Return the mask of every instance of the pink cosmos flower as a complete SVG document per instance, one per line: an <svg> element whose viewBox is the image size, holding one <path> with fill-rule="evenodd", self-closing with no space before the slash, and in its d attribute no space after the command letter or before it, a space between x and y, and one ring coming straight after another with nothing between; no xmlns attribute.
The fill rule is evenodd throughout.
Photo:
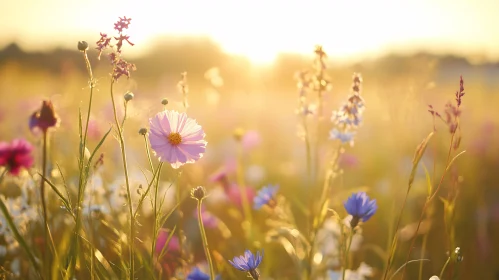
<svg viewBox="0 0 499 280"><path fill-rule="evenodd" d="M158 113L155 117L150 119L150 129L149 140L154 153L158 156L160 161L170 163L172 167L176 169L187 163L193 163L202 157L206 149L205 133L200 125L193 119L187 117L186 113L180 113L176 111L166 110Z"/></svg>
<svg viewBox="0 0 499 280"><path fill-rule="evenodd" d="M0 166L5 166L10 174L14 175L18 175L22 167L29 168L32 166L34 160L31 154L33 148L30 143L22 139L14 139L10 145L5 142L0 142Z"/></svg>

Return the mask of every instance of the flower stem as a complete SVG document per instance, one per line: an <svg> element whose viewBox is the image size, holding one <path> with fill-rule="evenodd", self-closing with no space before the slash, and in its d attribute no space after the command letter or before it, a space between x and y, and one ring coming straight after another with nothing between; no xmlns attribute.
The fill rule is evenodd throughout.
<svg viewBox="0 0 499 280"><path fill-rule="evenodd" d="M407 263L414 247L415 241L423 219L427 209L430 204L430 203L435 197L442 185L444 179L447 173L447 171L451 162L451 155L454 142L454 140L455 132L453 132L451 136L448 154L444 172L441 177L438 185L436 189L433 193L427 200L424 205L420 216L416 230L413 237L412 238L411 247L410 245L409 251L406 258L406 263ZM402 278L403 279L404 279L406 270L405 266L403 271Z"/></svg>
<svg viewBox="0 0 499 280"><path fill-rule="evenodd" d="M451 257L449 256L447 260L442 268L442 269L439 275L439 279L442 279L444 272L450 261Z"/></svg>
<svg viewBox="0 0 499 280"><path fill-rule="evenodd" d="M50 262L48 232L49 227L48 224L48 219L46 203L45 198L45 182L44 178L46 178L46 173L47 151L47 131L43 132L42 146L43 144L42 151L42 175L43 177L40 181L40 193L44 223L44 246L45 244L44 253L44 258L47 263L43 265L47 271L46 271L48 279L50 279L50 269L51 265Z"/></svg>
<svg viewBox="0 0 499 280"><path fill-rule="evenodd" d="M353 228L352 230L348 237L348 244L344 255L345 261L345 262L342 269L342 280L345 280L346 271L349 265L349 253L353 238L353 236L355 233Z"/></svg>
<svg viewBox="0 0 499 280"><path fill-rule="evenodd" d="M206 234L204 227L202 216L202 199L198 199L197 210L198 220L200 231L201 236L202 238L204 251L209 265L210 271L210 278L211 280L215 280L215 274L213 264L213 262L211 258Z"/></svg>
<svg viewBox="0 0 499 280"><path fill-rule="evenodd" d="M153 200L154 208L154 214L153 233L152 240L151 253L151 257L152 261L151 264L154 264L154 253L155 251L158 232L159 222L159 215L157 206L158 194L159 186L160 174L162 166L162 164L161 164L157 167L159 168L155 186L154 187L154 196ZM152 167L152 163L151 161L151 165ZM153 176L153 180L154 182L154 178Z"/></svg>
<svg viewBox="0 0 499 280"><path fill-rule="evenodd" d="M115 101L114 98L114 78L111 82L110 91L113 110L116 127L118 134L118 139L120 144L120 148L122 157L123 167L124 171L127 196L128 201L127 201L130 218L129 241L129 248L130 276L129 274L130 279L134 279L135 270L134 263L135 248L134 244L135 236L135 219L133 211L131 195L127 163L126 154L125 143L123 135L123 130L124 126L120 126L120 123L118 119Z"/></svg>

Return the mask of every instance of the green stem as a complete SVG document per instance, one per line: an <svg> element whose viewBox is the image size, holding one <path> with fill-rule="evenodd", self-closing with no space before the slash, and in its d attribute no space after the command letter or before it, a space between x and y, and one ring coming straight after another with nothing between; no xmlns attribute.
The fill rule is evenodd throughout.
<svg viewBox="0 0 499 280"><path fill-rule="evenodd" d="M349 238L348 244L346 249L344 257L345 257L345 261L344 265L342 269L342 280L345 280L346 271L349 265L349 253L353 238L353 237L355 233L353 228L348 238Z"/></svg>
<svg viewBox="0 0 499 280"><path fill-rule="evenodd" d="M44 241L45 239L44 257L46 264L43 268L46 270L47 278L49 279L51 278L50 273L50 269L51 265L50 262L48 230L49 231L47 210L45 196L45 180L41 179L40 182L40 194L41 198L42 210L44 222ZM47 152L47 131L43 132L42 146L43 144L42 151L42 174L43 178L46 178L46 174Z"/></svg>
<svg viewBox="0 0 499 280"><path fill-rule="evenodd" d="M153 231L153 235L151 251L151 260L152 260L151 264L154 264L154 254L156 246L157 237L159 224L159 215L157 205L158 196L159 188L160 173L161 171L162 165L161 163L158 167L159 169L159 173L156 180L153 203L154 203L154 216ZM154 176L153 179L154 181Z"/></svg>
<svg viewBox="0 0 499 280"><path fill-rule="evenodd" d="M86 183L86 179L84 177L84 159L88 130L90 114L92 106L93 90L95 86L94 79L90 62L87 55L87 51L83 51L83 56L89 77L90 95L84 134L80 142L79 156L79 179L77 200L75 220L74 240L70 249L69 254L70 259L65 279L71 279L73 276L76 264L79 249L79 245L80 241L79 238L80 232L82 225L82 212L82 204L84 191Z"/></svg>
<svg viewBox="0 0 499 280"><path fill-rule="evenodd" d="M446 268L450 262L451 257L449 256L447 260L442 268L442 269L439 275L439 279L442 279L444 272Z"/></svg>
<svg viewBox="0 0 499 280"><path fill-rule="evenodd" d="M414 235L412 238L411 247L410 245L409 251L406 258L407 263L414 247L415 241L423 219L427 209L430 204L430 203L437 194L442 185L444 179L447 173L447 171L451 162L451 155L454 142L455 131L453 134L452 132L449 148L447 159L445 167L445 170L441 177L438 185L436 189L432 195L428 198L423 207ZM403 279L404 279L406 270L405 266L403 271L402 278Z"/></svg>
<svg viewBox="0 0 499 280"><path fill-rule="evenodd" d="M201 236L202 238L204 251L206 256L207 261L209 265L210 271L210 278L211 280L215 280L215 274L213 264L213 262L211 258L207 239L206 234L203 223L202 214L202 199L199 199L198 202L197 208L198 220L200 231Z"/></svg>
<svg viewBox="0 0 499 280"><path fill-rule="evenodd" d="M132 200L131 195L128 170L127 164L125 143L123 135L123 128L120 124L118 119L115 101L114 98L114 78L111 82L110 91L111 99L112 103L115 122L117 128L118 136L118 140L119 140L122 159L125 178L126 187L127 195L128 203L127 201L130 218L129 243L129 247L130 253L129 252L130 272L129 278L134 280L135 269L134 260L135 250L134 246L135 234L135 218L133 212Z"/></svg>

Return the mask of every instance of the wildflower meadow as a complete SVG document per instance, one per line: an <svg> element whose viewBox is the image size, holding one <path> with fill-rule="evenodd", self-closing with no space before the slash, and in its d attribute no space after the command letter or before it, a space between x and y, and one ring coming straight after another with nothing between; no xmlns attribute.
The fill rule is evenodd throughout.
<svg viewBox="0 0 499 280"><path fill-rule="evenodd" d="M499 279L498 220L496 118L488 117L499 101L491 92L499 85L485 85L474 75L452 71L438 77L433 58L418 57L409 67L387 62L382 68L369 63L337 68L323 45L310 46L310 56L294 63L244 72L237 63L212 61L206 68L190 56L170 59L178 64L173 68L158 49L148 63L128 59L127 50L141 47L126 30L142 23L122 16L111 26L103 26L98 41L75 41L70 63L62 59L63 72L40 68L25 71L16 61L0 64L0 234L0 274L3 279L252 279L256 280L277 279L357 280L364 279ZM162 76L149 74L162 69L173 74ZM192 52L201 57L205 49ZM276 83L288 85L275 90Z"/></svg>

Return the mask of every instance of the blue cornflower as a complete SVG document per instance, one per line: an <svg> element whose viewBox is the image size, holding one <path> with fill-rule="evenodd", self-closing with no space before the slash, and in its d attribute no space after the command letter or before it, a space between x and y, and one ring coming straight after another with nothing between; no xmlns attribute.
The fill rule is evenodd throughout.
<svg viewBox="0 0 499 280"><path fill-rule="evenodd" d="M371 218L375 214L377 207L376 200L370 200L365 192L359 192L351 195L344 204L344 206L348 214L352 215L352 219L350 223L352 228L355 228L361 218L364 223Z"/></svg>
<svg viewBox="0 0 499 280"><path fill-rule="evenodd" d="M330 139L332 140L337 139L344 143L352 142L355 134L354 132L342 132L335 128L333 128L330 132Z"/></svg>
<svg viewBox="0 0 499 280"><path fill-rule="evenodd" d="M210 280L210 276L201 271L198 267L194 267L192 271L189 274L186 279L189 280Z"/></svg>
<svg viewBox="0 0 499 280"><path fill-rule="evenodd" d="M254 209L257 210L261 208L265 205L270 205L268 206L273 207L276 205L275 198L277 192L279 188L278 184L274 186L273 185L269 185L265 187L264 187L258 191L257 195L254 198Z"/></svg>
<svg viewBox="0 0 499 280"><path fill-rule="evenodd" d="M246 250L244 254L244 255L238 257L234 257L233 261L229 260L229 263L238 270L248 272L253 279L258 280L260 276L258 270L257 272L257 268L261 262L263 257L263 250L262 253L258 252L254 255L253 254L250 250Z"/></svg>

